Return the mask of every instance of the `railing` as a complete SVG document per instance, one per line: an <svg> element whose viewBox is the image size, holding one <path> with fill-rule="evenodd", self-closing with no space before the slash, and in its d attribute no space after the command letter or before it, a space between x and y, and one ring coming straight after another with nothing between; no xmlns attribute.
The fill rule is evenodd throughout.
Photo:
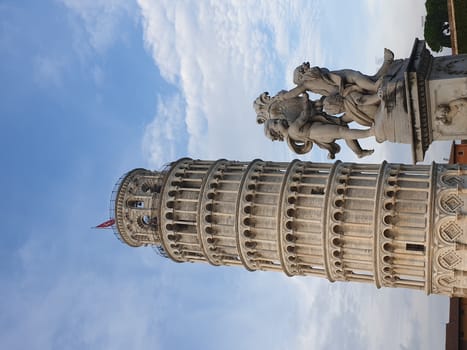
<svg viewBox="0 0 467 350"><path fill-rule="evenodd" d="M115 210L116 206L115 205L122 181L125 179L128 174L128 172L127 172L120 177L115 184L112 191L110 201L109 212L110 218L112 218L116 219L116 215ZM117 239L123 243L125 243L118 229L117 223L116 220L112 226L113 233L117 238Z"/></svg>
<svg viewBox="0 0 467 350"><path fill-rule="evenodd" d="M154 245L150 246L152 247L156 254L160 256L165 258L169 258L168 254L166 252L162 246L160 245Z"/></svg>

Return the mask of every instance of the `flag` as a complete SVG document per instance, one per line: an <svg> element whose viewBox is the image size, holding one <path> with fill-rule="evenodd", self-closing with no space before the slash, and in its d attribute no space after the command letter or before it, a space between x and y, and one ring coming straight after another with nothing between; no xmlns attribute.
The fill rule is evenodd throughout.
<svg viewBox="0 0 467 350"><path fill-rule="evenodd" d="M94 227L97 228L106 228L110 227L115 223L115 219L110 219Z"/></svg>

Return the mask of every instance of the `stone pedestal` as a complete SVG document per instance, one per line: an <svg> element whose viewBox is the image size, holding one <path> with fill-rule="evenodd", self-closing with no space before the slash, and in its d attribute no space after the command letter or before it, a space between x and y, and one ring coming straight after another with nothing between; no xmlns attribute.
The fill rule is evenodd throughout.
<svg viewBox="0 0 467 350"><path fill-rule="evenodd" d="M381 90L382 103L375 118L376 140L412 144L413 159L415 163L422 161L431 142L438 140L446 140L467 139L467 55L433 57L427 49L424 41L416 39L411 55L408 59L396 60L384 80Z"/></svg>

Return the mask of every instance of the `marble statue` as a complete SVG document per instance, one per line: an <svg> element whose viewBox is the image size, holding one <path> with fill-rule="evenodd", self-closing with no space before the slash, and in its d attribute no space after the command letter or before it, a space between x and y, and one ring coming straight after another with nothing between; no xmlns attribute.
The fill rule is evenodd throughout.
<svg viewBox="0 0 467 350"><path fill-rule="evenodd" d="M309 101L305 92L303 97L299 98L302 105L302 109L298 114L288 118L284 115L275 115L264 122L265 135L273 141L282 141L286 140L290 148L295 152L301 154L308 152L315 142L319 147L327 150L329 159L335 159L335 154L340 151L340 147L336 142L337 139L343 139L352 151L359 157L363 157L372 154L373 150L363 150L356 139L374 136L373 129L371 128L363 130L359 129L350 129L345 121L341 118L331 116L319 111L315 103Z"/></svg>
<svg viewBox="0 0 467 350"><path fill-rule="evenodd" d="M273 96L266 92L260 95L253 103L257 116L257 123L264 124L266 136L273 140L286 140L291 149L298 154L303 154L311 150L314 143L327 150L332 159L339 150L339 145L335 142L341 139L360 157L371 154L372 150L362 150L358 143L359 138L374 137L377 142L389 142L411 144L414 162L422 161L429 146L434 140L444 140L467 139L467 55L433 57L427 49L424 41L416 39L410 57L406 59L394 59L393 52L385 48L383 64L375 75L366 75L358 71L349 69L333 70L304 63L294 69L293 82L297 85L289 91L284 90ZM349 123L356 123L368 129L351 129ZM313 100L308 99L308 93L319 94L321 98Z"/></svg>
<svg viewBox="0 0 467 350"><path fill-rule="evenodd" d="M329 151L329 158L333 159L340 149L335 140L343 139L350 148L360 157L372 154L374 150L363 150L356 139L374 136L372 127L374 123L374 117L381 103L380 95L378 90L384 76L394 59L393 52L385 49L385 61L375 76L368 76L356 71L348 69L331 71L325 68L311 67L309 63L304 63L294 70L294 82L298 86L289 91L284 90L272 97L266 92L260 95L253 103L259 125L265 123L265 135L272 140L286 140L288 145L295 153L302 154L309 152L314 143ZM366 130L350 129L347 124L353 122L371 128ZM321 99L313 101L309 99L307 91L323 95Z"/></svg>
<svg viewBox="0 0 467 350"><path fill-rule="evenodd" d="M294 70L293 80L297 87L290 91L291 96L299 94L305 91L310 91L325 96L337 94L343 95L345 89L357 90L364 94L376 94L384 76L390 66L394 60L394 56L391 50L385 49L384 58L384 63L377 73L373 76L367 76L358 71L347 69L333 71L316 66L311 68L309 62L305 62Z"/></svg>
<svg viewBox="0 0 467 350"><path fill-rule="evenodd" d="M363 150L356 139L373 136L369 130L348 129L348 122L356 121L362 125L372 127L371 119L357 118L357 113L348 112L339 117L326 113L323 108L334 109L336 115L346 110L342 100L333 95L314 101L309 99L308 94L304 92L298 96L285 97L289 92L283 91L272 97L266 92L262 94L255 100L254 105L257 115L257 122L265 125L265 135L273 141L286 141L290 149L298 154L305 154L311 150L313 143L328 151L328 158L334 159L336 153L340 152L340 147L335 141L342 138L353 152L354 151L360 158L372 154L374 150Z"/></svg>

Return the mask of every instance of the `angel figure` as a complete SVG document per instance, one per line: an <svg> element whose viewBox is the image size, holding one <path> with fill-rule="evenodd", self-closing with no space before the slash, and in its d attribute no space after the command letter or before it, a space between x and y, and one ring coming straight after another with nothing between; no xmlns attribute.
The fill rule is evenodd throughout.
<svg viewBox="0 0 467 350"><path fill-rule="evenodd" d="M281 118L269 119L264 123L265 135L273 141L282 141L286 140L290 148L297 153L305 153L309 151L314 143L324 149L328 150L328 157L333 160L336 154L341 150L335 140L343 139L351 150L360 158L366 156L370 155L375 151L362 149L357 139L374 136L374 131L372 127L365 129L350 129L346 124L338 120L341 118L335 118L336 123L330 123L328 119L321 119L320 116L312 115L314 111L307 106L291 124L286 118Z"/></svg>
<svg viewBox="0 0 467 350"><path fill-rule="evenodd" d="M385 49L384 56L384 63L374 76L369 76L354 70L346 69L331 71L325 68L315 66L311 67L309 62L305 62L294 70L293 82L298 86L291 90L285 98L289 98L300 94L305 91L310 91L325 96L337 94L343 94L344 89L351 87L367 95L376 95L383 79L394 60L394 55L391 50Z"/></svg>

